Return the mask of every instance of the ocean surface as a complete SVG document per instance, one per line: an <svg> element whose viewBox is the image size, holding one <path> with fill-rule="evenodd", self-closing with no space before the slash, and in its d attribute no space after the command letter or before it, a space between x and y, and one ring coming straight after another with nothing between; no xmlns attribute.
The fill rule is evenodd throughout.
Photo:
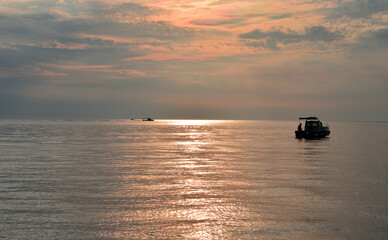
<svg viewBox="0 0 388 240"><path fill-rule="evenodd" d="M330 123L332 134L329 138L318 140L299 140L294 138L294 132L299 122L277 121L217 121L195 120L160 120L153 122L122 120L86 121L22 121L0 120L0 239L352 239L388 239L388 123Z"/></svg>

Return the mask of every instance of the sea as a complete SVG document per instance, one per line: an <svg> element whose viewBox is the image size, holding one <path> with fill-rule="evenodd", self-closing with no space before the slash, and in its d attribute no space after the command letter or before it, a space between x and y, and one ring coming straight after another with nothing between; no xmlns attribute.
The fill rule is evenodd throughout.
<svg viewBox="0 0 388 240"><path fill-rule="evenodd" d="M65 121L10 120L0 120L0 239L222 239L388 239L388 122L330 122L331 136L320 140L300 140L293 136L299 121L163 120L149 122L134 120Z"/></svg>

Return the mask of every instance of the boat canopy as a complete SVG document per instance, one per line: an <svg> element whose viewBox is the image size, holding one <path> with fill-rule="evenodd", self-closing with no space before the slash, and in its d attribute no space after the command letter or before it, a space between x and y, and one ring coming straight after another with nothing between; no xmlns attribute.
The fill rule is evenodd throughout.
<svg viewBox="0 0 388 240"><path fill-rule="evenodd" d="M305 120L303 119L308 120L318 120L318 118L316 117L300 117L299 120Z"/></svg>

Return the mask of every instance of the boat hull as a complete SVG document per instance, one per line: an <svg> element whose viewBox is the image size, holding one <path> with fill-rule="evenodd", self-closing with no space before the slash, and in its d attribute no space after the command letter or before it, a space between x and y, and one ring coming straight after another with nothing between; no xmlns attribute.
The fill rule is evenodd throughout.
<svg viewBox="0 0 388 240"><path fill-rule="evenodd" d="M330 131L328 130L324 131L316 131L312 132L302 131L295 131L295 137L299 139L303 138L308 139L319 139L324 138L330 135Z"/></svg>

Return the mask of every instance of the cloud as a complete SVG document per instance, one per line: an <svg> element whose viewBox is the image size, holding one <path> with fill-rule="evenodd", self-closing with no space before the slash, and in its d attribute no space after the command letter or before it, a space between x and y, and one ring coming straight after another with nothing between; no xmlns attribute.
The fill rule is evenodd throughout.
<svg viewBox="0 0 388 240"><path fill-rule="evenodd" d="M177 27L166 21L159 20L155 21L148 18L150 15L157 14L162 10L159 10L132 3L112 4L104 4L98 2L96 3L84 3L81 8L82 12L75 13L69 10L64 13L65 9L63 8L53 10L51 9L34 12L18 13L3 13L0 16L0 33L6 38L2 41L27 40L35 40L39 41L50 40L57 40L63 38L76 37L81 34L117 36L129 38L149 38L164 41L164 40L177 41L195 37L196 31L188 28ZM66 6L73 5L75 4L67 4Z"/></svg>
<svg viewBox="0 0 388 240"><path fill-rule="evenodd" d="M387 50L388 48L388 28L383 28L381 29L368 31L362 35L357 39L357 43L354 49L378 50Z"/></svg>
<svg viewBox="0 0 388 240"><path fill-rule="evenodd" d="M344 37L341 33L337 32L332 32L323 26L314 26L310 27L306 27L304 33L299 33L295 31L288 29L287 31L275 30L263 31L256 29L250 32L238 35L240 39L258 40L265 40L260 42L249 42L245 45L255 47L263 47L273 49L278 49L277 43L281 43L285 45L292 43L297 43L305 41L310 42L325 42L329 43Z"/></svg>
<svg viewBox="0 0 388 240"><path fill-rule="evenodd" d="M161 9L153 8L138 4L134 3L127 2L123 3L112 3L100 1L98 2L89 3L92 14L99 17L111 19L115 21L130 22L142 21L147 20L150 16L157 15L165 11Z"/></svg>
<svg viewBox="0 0 388 240"><path fill-rule="evenodd" d="M375 38L379 41L381 41L385 43L386 44L388 44L388 28L383 28L385 29L381 29L377 31L373 34Z"/></svg>
<svg viewBox="0 0 388 240"><path fill-rule="evenodd" d="M293 15L290 13L284 13L286 14L281 14L277 15L269 16L270 19L282 19L291 17Z"/></svg>
<svg viewBox="0 0 388 240"><path fill-rule="evenodd" d="M344 17L348 17L354 19L367 18L371 18L375 14L381 12L386 12L388 9L388 2L385 0L358 0L354 1L340 1L338 6L320 10L325 13L326 19L330 20Z"/></svg>
<svg viewBox="0 0 388 240"><path fill-rule="evenodd" d="M25 1L21 2L6 3L7 9L15 9L19 11L3 11L0 15L0 33L2 37L0 41L0 68L4 72L27 76L29 71L31 76L35 75L50 76L65 76L64 69L47 68L47 64L94 65L122 65L127 59L142 56L144 51L141 45L170 45L175 42L179 42L194 39L200 31L183 27L178 27L166 21L154 21L148 17L159 14L162 10L133 3L110 4L102 2L62 1L57 4L53 1ZM128 72L122 71L125 75L131 72L142 76L142 72L131 68Z"/></svg>
<svg viewBox="0 0 388 240"><path fill-rule="evenodd" d="M138 56L138 54L132 53L127 48L109 47L103 47L80 49L59 48L55 46L50 47L46 47L23 45L14 45L12 49L0 49L0 66L10 68L14 68L27 65L34 65L44 63L55 63L67 61L82 62L94 65L95 64L104 64L108 62L112 64L117 62L130 56Z"/></svg>
<svg viewBox="0 0 388 240"><path fill-rule="evenodd" d="M278 50L280 49L277 44L277 41L273 39L267 39L263 41L254 41L246 42L245 45L249 47L258 48L265 48L274 50Z"/></svg>
<svg viewBox="0 0 388 240"><path fill-rule="evenodd" d="M190 24L196 25L211 26L219 26L232 24L236 24L241 22L245 20L245 18L241 18L236 17L227 19L221 18L223 19L219 18L220 19L215 18L203 19L204 18L199 19L195 19L190 22Z"/></svg>

